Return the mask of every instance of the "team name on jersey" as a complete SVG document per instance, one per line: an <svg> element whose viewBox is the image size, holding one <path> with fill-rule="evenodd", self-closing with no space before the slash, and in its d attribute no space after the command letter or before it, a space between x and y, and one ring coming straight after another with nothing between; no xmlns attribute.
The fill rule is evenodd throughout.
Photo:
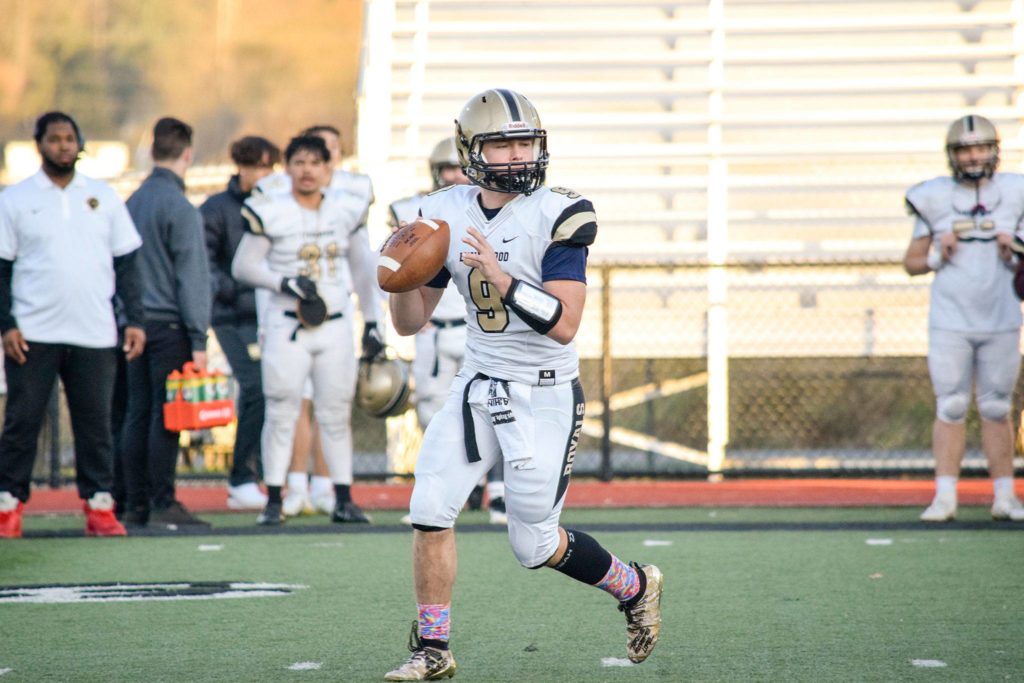
<svg viewBox="0 0 1024 683"><path fill-rule="evenodd" d="M499 262L507 262L510 260L510 256L509 252L505 251L494 251L496 258ZM459 252L459 263L464 262L464 255L469 254L473 255L477 255L479 253L475 251L469 251L465 252Z"/></svg>

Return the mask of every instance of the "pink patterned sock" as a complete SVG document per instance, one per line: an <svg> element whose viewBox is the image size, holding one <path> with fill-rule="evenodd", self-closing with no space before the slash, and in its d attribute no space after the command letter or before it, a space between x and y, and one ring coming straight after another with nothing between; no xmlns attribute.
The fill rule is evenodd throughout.
<svg viewBox="0 0 1024 683"><path fill-rule="evenodd" d="M449 638L450 622L450 603L443 604L417 604L418 612L418 623L419 637L422 639L435 640L447 642Z"/></svg>
<svg viewBox="0 0 1024 683"><path fill-rule="evenodd" d="M612 555L612 564L602 580L595 585L622 601L628 600L636 596L641 585L635 569Z"/></svg>

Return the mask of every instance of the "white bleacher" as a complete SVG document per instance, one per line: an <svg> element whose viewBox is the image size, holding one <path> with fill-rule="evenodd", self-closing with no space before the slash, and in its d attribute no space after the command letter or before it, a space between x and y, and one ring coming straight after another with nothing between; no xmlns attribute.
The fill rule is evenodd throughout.
<svg viewBox="0 0 1024 683"><path fill-rule="evenodd" d="M518 89L534 101L549 132L552 163L548 183L574 187L593 199L602 225L595 255L611 257L635 252L694 254L706 244L708 213L725 216L731 251L807 252L902 252L910 234L901 196L912 183L946 172L942 138L950 121L971 111L990 117L1001 130L1004 170L1021 170L1024 157L1021 98L1024 81L1023 0L713 0L709 1L611 0L368 0L360 106L359 158L374 178L380 200L389 200L428 186L425 157L436 140L453 132L452 122L468 97L491 86ZM726 161L726 206L709 206L709 162Z"/></svg>

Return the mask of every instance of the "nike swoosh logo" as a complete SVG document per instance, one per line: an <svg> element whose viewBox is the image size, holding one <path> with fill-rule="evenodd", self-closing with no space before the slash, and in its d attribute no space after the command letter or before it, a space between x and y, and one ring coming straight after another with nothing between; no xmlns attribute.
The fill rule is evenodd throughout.
<svg viewBox="0 0 1024 683"><path fill-rule="evenodd" d="M513 240L518 238L519 235L518 235L508 238L503 238L502 241L503 243L507 243Z"/></svg>

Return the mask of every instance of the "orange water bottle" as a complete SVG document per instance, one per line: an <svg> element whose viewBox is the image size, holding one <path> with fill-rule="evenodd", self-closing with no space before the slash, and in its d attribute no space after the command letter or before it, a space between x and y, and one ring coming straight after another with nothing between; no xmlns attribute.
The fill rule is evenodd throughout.
<svg viewBox="0 0 1024 683"><path fill-rule="evenodd" d="M183 366L182 377L182 397L185 402L193 403L201 401L199 396L200 382L198 373L196 372L194 363L190 361Z"/></svg>
<svg viewBox="0 0 1024 683"><path fill-rule="evenodd" d="M179 392L182 388L182 374L175 368L168 376L165 383L165 402L170 403L176 401Z"/></svg>
<svg viewBox="0 0 1024 683"><path fill-rule="evenodd" d="M224 400L229 398L229 385L227 376L223 372L218 369L213 371L212 376L214 391L210 400Z"/></svg>

